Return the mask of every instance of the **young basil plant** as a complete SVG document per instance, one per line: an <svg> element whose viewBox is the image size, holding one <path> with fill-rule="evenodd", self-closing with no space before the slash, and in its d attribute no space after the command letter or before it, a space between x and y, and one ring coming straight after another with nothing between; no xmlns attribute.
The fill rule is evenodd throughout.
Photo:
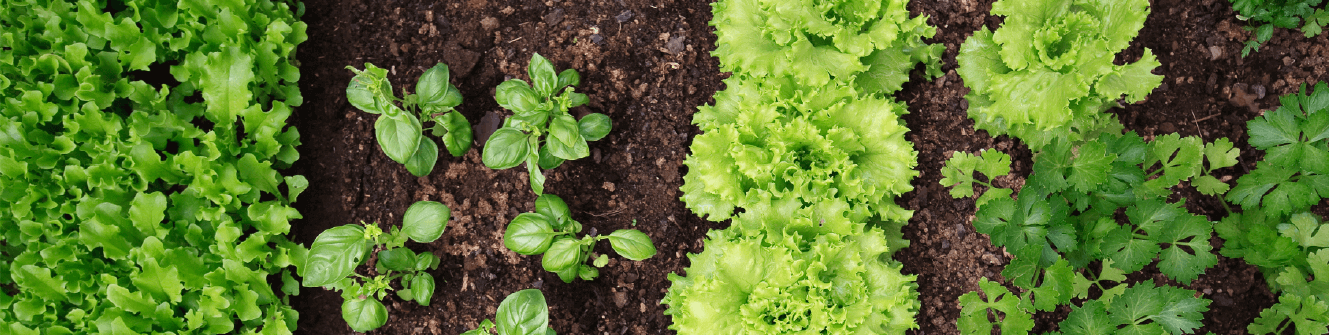
<svg viewBox="0 0 1329 335"><path fill-rule="evenodd" d="M499 105L515 113L504 121L503 126L492 134L485 144L482 158L485 165L493 169L508 169L524 163L528 170L532 190L538 195L543 193L544 176L541 171L555 168L567 160L574 160L589 156L588 141L596 141L607 135L611 129L611 121L605 114L592 113L577 120L568 111L573 108L590 102L585 94L577 93L574 87L580 83L580 75L574 70L568 69L556 75L553 65L545 58L538 54L533 54L528 67L528 73L533 85L519 79L506 80L496 88L495 97Z"/></svg>
<svg viewBox="0 0 1329 335"><path fill-rule="evenodd" d="M564 282L569 283L578 278L585 280L592 280L599 276L598 268L607 265L608 260L605 255L600 255L590 265L585 264L591 254L591 249L597 241L608 240L615 251L625 258L636 261L644 260L653 256L657 251L649 237L641 231L633 229L618 230L608 235L586 235L579 239L574 235L582 230L582 225L571 218L568 208L564 201L556 195L544 194L536 199L536 212L520 214L510 222L504 235L504 244L509 249L522 255L533 255L542 254L542 265L545 270L556 273Z"/></svg>
<svg viewBox="0 0 1329 335"><path fill-rule="evenodd" d="M433 122L430 133L442 139L448 151L454 156L461 156L471 147L472 135L469 121L453 108L462 102L462 96L456 87L449 82L449 71L447 65L440 63L424 72L417 81L415 94L407 94L402 98L398 98L393 94L390 82L386 78L386 70L366 62L364 70L347 67L356 74L346 88L347 99L353 106L368 113L381 115L375 123L375 134L381 149L389 158L406 166L409 172L416 176L425 176L432 171L438 156L438 145L432 140L422 135L424 123Z"/></svg>
<svg viewBox="0 0 1329 335"><path fill-rule="evenodd" d="M421 201L411 205L403 216L402 227L393 227L390 232L384 232L376 224L349 224L329 229L317 236L304 263L299 265L298 270L305 287L323 287L342 292L342 316L353 330L363 332L381 327L387 321L387 312L381 301L392 288L390 282L399 278L402 289L396 290L397 296L403 300L416 302L427 307L435 288L435 278L425 271L437 269L440 259L431 253L417 253L403 246L408 239L420 243L431 243L442 235L450 216L450 209L439 202ZM376 275L364 276L353 271L377 249Z"/></svg>
<svg viewBox="0 0 1329 335"><path fill-rule="evenodd" d="M478 328L463 333L460 335L492 335L496 329L498 335L556 335L555 331L548 325L548 307L544 296L538 289L526 289L511 294L502 301L496 312L497 324L490 320L483 320Z"/></svg>

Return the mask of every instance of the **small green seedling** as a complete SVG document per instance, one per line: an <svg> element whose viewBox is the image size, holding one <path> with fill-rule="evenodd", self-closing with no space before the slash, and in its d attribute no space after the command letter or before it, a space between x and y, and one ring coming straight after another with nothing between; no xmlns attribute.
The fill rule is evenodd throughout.
<svg viewBox="0 0 1329 335"><path fill-rule="evenodd" d="M375 224L349 224L329 229L318 236L311 247L305 263L298 269L305 287L323 287L341 292L343 297L342 316L353 330L363 332L381 327L387 321L387 311L381 301L392 288L390 282L400 278L401 289L395 290L399 298L428 306L435 287L434 277L425 271L436 269L440 259L429 252L417 254L411 250L403 247L407 239L420 243L428 243L440 238L450 217L450 209L439 202L421 201L415 203L404 213L402 228L393 227L387 234ZM353 271L377 249L376 275L370 277L358 274Z"/></svg>
<svg viewBox="0 0 1329 335"><path fill-rule="evenodd" d="M449 71L447 65L440 63L422 74L416 85L416 94L405 94L404 98L397 98L392 92L391 84L386 78L386 70L366 62L364 71L348 66L356 75L346 89L347 101L364 112L381 115L375 123L375 134L382 150L392 160L404 164L409 172L416 176L426 176L432 171L438 156L438 145L432 140L422 135L423 123L434 122L431 132L442 139L447 149L453 156L459 157L471 148L472 134L469 121L453 108L462 102L462 96L456 87L449 82Z"/></svg>
<svg viewBox="0 0 1329 335"><path fill-rule="evenodd" d="M485 165L493 169L508 169L526 162L532 190L538 195L543 193L544 177L540 169L553 169L566 160L574 160L589 156L588 141L596 141L607 135L611 129L611 119L602 113L592 113L577 121L568 111L573 108L590 102L585 94L575 92L573 86L580 83L580 75L574 70L568 69L557 75L552 64L539 54L534 54L527 71L535 87L519 79L510 79L500 84L496 89L495 97L499 105L514 112L513 116L505 119L502 127L493 133L485 144L482 158Z"/></svg>
<svg viewBox="0 0 1329 335"><path fill-rule="evenodd" d="M547 303L541 291L534 289L526 289L511 294L502 301L496 312L497 324L487 319L482 321L479 328L462 333L461 335L492 335L496 331L498 335L556 335L555 331L549 326L548 311Z"/></svg>
<svg viewBox="0 0 1329 335"><path fill-rule="evenodd" d="M536 199L536 212L520 214L510 222L504 235L504 244L509 249L522 255L532 255L543 254L542 263L544 269L557 274L565 283L569 283L579 277L584 280L592 280L599 275L597 268L607 266L608 260L607 255L599 255L593 262L594 267L584 264L590 254L590 250L597 241L608 239L616 252L630 260L639 261L652 257L657 251L649 237L639 230L631 229L618 230L608 235L575 237L582 229L582 225L571 218L567 205L561 198L551 194L545 194Z"/></svg>

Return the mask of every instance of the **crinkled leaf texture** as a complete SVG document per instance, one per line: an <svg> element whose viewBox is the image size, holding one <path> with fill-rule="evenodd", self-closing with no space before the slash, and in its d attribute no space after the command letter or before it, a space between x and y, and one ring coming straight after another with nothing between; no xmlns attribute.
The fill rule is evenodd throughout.
<svg viewBox="0 0 1329 335"><path fill-rule="evenodd" d="M957 61L960 65L957 71L971 90L966 97L970 105L969 116L975 120L977 128L986 130L994 135L1007 134L1023 139L1033 148L1041 147L1059 134L1070 133L1073 140L1095 137L1094 132L1120 130L1114 117L1103 112L1124 96L1127 102L1138 102L1161 83L1163 76L1150 73L1161 64L1149 49L1145 49L1143 57L1135 63L1113 65L1114 56L1126 48L1142 26L1149 11L1147 0L1102 1L1098 0L1001 0L993 4L992 14L1006 16L1003 26L995 32L984 29L976 33L962 45Z"/></svg>
<svg viewBox="0 0 1329 335"><path fill-rule="evenodd" d="M688 254L692 265L685 270L686 276L669 274L673 284L662 302L670 306L665 313L674 319L670 328L682 334L792 334L798 333L855 334L903 334L905 330L917 328L914 317L919 307L914 276L900 273L901 265L889 257L891 251L882 230L864 228L863 224L831 224L839 227L822 229L806 221L791 221L764 228L759 222L749 222L724 230L714 230L709 233L702 254ZM770 231L784 231L789 233L766 233ZM847 231L848 235L829 231Z"/></svg>
<svg viewBox="0 0 1329 335"><path fill-rule="evenodd" d="M940 44L929 45L921 41L936 34L936 28L926 25L927 16L910 17L904 1L880 0L725 0L714 3L712 26L716 27L717 49L711 54L719 58L724 71L748 74L757 77L792 77L801 85L816 87L835 82L847 83L853 82L865 89L864 93L889 95L900 89L902 83L908 80L908 72L919 63L926 64L927 74L932 77L940 76L940 56L945 47Z"/></svg>
<svg viewBox="0 0 1329 335"><path fill-rule="evenodd" d="M915 169L917 153L903 135L907 130L898 115L907 112L903 105L876 97L856 98L854 90L844 85L802 89L790 79L765 81L737 74L727 80L728 90L717 93L715 106L702 106L693 120L705 133L694 138L691 155L684 161L690 170L684 178L682 199L694 212L716 222L729 218L736 207L746 208L764 199L790 198L813 204L840 198L849 205L850 217L859 222L873 216L892 221L906 221L912 213L894 204L895 197L911 190L910 180L919 174Z"/></svg>

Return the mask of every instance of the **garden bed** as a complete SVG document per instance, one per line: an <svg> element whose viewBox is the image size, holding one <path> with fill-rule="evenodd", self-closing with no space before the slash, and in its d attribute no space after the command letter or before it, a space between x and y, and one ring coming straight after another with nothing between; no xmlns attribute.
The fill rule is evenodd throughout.
<svg viewBox="0 0 1329 335"><path fill-rule="evenodd" d="M690 123L698 105L707 104L725 76L709 53L715 46L709 3L702 1L644 0L423 2L362 0L341 2L305 1L309 41L300 46L301 86L306 103L294 112L291 123L302 132L301 159L289 173L306 175L311 185L295 205L305 217L292 225L293 240L308 244L326 228L360 221L399 224L401 214L413 201L432 200L449 205L454 216L442 238L428 245L408 244L415 251L431 251L442 258L433 303L426 307L388 297L389 322L375 334L458 334L493 316L502 297L525 288L540 288L549 299L551 326L563 334L669 334L670 319L659 304L670 284L666 276L687 266L686 253L700 253L705 232L728 225L699 219L678 200L689 143L699 130ZM507 78L525 78L526 62L535 51L550 59L558 69L571 68L583 73L579 90L592 101L572 114L604 113L614 120L614 130L602 140L590 143L592 155L547 172L546 192L565 198L576 220L599 233L635 227L653 238L660 253L644 262L610 261L598 280L565 284L541 268L538 257L516 255L501 244L505 224L519 213L533 211L534 197L523 168L493 171L481 163L478 147L459 158L442 155L432 174L418 179L380 152L371 127L376 116L358 111L346 101L345 88L353 74L345 66L363 67L366 61L388 70L394 87L411 89L414 79L437 62L447 62L465 101L458 108L482 135L506 112L493 101L494 87ZM1241 164L1218 173L1236 178L1251 169L1260 155L1246 144L1245 122L1278 105L1277 96L1294 92L1300 84L1326 80L1327 37L1303 38L1299 32L1280 29L1261 51L1241 59L1242 43L1250 38L1226 0L1153 1L1152 12L1138 38L1117 60L1136 61L1147 46L1158 56L1164 81L1144 102L1112 110L1128 128L1148 137L1174 132L1212 140L1227 136L1242 150ZM975 131L965 114L967 89L953 69L960 44L983 24L995 29L1001 18L987 15L992 1L953 0L910 3L912 13L927 15L939 32L930 42L944 44L943 77L925 82L920 70L896 97L909 105L907 137L919 153L920 176L898 204L917 212L903 232L913 245L895 255L908 274L917 274L921 303L918 332L955 334L959 295L976 289L979 277L997 278L1009 256L972 229L973 200L950 198L938 172L951 152L997 148L1013 155L1016 176L1029 173L1031 157L1018 141ZM1256 315L1275 301L1259 271L1240 260L1219 256L1220 262L1189 286L1213 300L1199 333L1241 334ZM307 287L291 302L301 314L298 334L350 334L341 316L339 294ZM1188 209L1218 220L1224 213L1216 198L1201 196L1188 187L1173 194L1186 196ZM1038 315L1040 325L1054 325L1070 308ZM609 253L607 244L594 250Z"/></svg>

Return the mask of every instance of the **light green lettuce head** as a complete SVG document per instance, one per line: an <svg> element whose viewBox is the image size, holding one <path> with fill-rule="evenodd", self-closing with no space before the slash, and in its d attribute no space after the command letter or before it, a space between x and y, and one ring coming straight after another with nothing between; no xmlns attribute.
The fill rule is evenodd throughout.
<svg viewBox="0 0 1329 335"><path fill-rule="evenodd" d="M914 276L901 274L901 265L890 258L891 251L882 232L875 229L863 230L863 224L852 224L856 233L770 234L747 230L737 224L733 228L709 232L702 254L689 254L691 265L684 276L669 274L672 285L662 303L670 306L664 313L673 317L671 328L682 334L902 334L906 329L918 328L914 318L919 306Z"/></svg>
<svg viewBox="0 0 1329 335"><path fill-rule="evenodd" d="M757 77L794 77L799 84L813 87L825 85L833 81L846 83L853 82L869 94L880 93L888 96L899 89L917 63L926 63L928 76L941 76L940 59L944 46L940 44L927 45L921 39L933 37L937 29L927 25L925 16L910 17L906 8L907 0L722 0L714 3L712 26L716 27L717 48L712 54L719 58L724 71L748 74Z"/></svg>
<svg viewBox="0 0 1329 335"><path fill-rule="evenodd" d="M1020 138L1036 149L1046 144L1056 134L1070 134L1073 140L1094 136L1095 132L1120 130L1121 126L1113 116L1104 112L1124 96L1127 102L1138 102L1160 84L1163 76L1150 73L1161 64L1148 48L1136 63L1113 65L1114 57L1128 46L1142 27L1149 10L1148 0L999 0L993 4L992 14L1006 16L1003 26L995 32L984 29L977 32L962 45L957 61L960 65L957 71L971 90L966 97L969 103L969 117L975 120L976 128L989 131L993 136L1007 134Z"/></svg>
<svg viewBox="0 0 1329 335"><path fill-rule="evenodd" d="M914 169L918 154L904 137L907 129L897 115L907 112L905 107L893 101L875 97L858 98L854 90L845 84L806 88L792 83L793 79L777 80L759 80L739 75L726 80L729 89L716 94L715 106L701 106L693 121L706 133L696 136L691 146L692 154L684 161L689 170L684 179L682 200L695 212L717 222L729 218L736 208L747 208L766 199L796 199L811 208L828 201L842 201L847 205L850 219L861 222L871 217L892 221L906 221L912 214L894 203L895 197L911 190L910 180L919 174Z"/></svg>

